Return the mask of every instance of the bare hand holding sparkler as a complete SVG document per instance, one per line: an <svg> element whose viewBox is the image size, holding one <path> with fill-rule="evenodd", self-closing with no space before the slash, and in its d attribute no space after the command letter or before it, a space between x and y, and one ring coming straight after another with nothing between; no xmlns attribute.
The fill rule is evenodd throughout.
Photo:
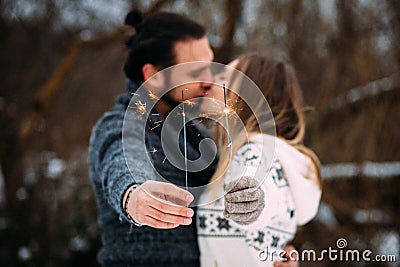
<svg viewBox="0 0 400 267"><path fill-rule="evenodd" d="M169 229L174 228L180 225L188 225L192 223L193 210L187 207L194 199L193 194L172 184L158 181L147 181L134 189L131 193L126 206L126 211L136 223L149 226L160 229ZM127 189L122 203L125 203L129 193L130 189Z"/></svg>

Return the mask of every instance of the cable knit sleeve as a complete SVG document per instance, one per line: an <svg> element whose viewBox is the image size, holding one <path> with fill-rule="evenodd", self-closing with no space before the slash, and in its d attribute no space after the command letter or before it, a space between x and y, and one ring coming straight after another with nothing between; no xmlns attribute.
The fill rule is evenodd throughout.
<svg viewBox="0 0 400 267"><path fill-rule="evenodd" d="M122 140L122 135L125 111L125 105L119 103L110 111L105 113L93 128L90 140L89 153L89 162L90 176L95 188L96 194L101 195L101 199L105 199L110 206L123 218L126 218L121 207L121 202L125 191L131 184L144 182L146 178L150 179L152 174L152 168L145 168L149 164L144 157L132 156L136 161L130 161L131 170L133 171L132 175L126 162ZM134 151L141 153L145 148L143 145L144 141L141 137L139 130L139 121L132 121L129 126L131 134L129 144ZM136 166L131 165L136 163Z"/></svg>

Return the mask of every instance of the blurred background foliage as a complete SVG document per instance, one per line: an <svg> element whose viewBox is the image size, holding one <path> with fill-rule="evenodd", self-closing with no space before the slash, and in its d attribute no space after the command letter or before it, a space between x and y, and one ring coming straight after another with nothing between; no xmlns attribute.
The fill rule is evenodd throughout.
<svg viewBox="0 0 400 267"><path fill-rule="evenodd" d="M206 26L211 44L215 52L215 61L226 63L240 53L254 51L266 54L283 53L291 59L297 71L307 104L308 132L305 143L315 150L324 165L324 185L323 199L318 215L314 221L300 229L293 242L299 250L336 248L336 240L341 237L346 238L350 249L370 249L375 253L396 255L397 263L372 263L367 266L399 266L400 156L400 81L399 77L400 57L400 2L396 0L319 0L201 0L186 1L178 0L120 1L96 0L0 0L0 233L0 266L97 266L96 254L101 244L99 230L96 223L96 205L87 170L87 149L91 128L102 113L111 107L117 94L125 91L125 81L122 69L127 52L123 43L133 31L122 25L126 13L132 8L138 8L148 15L161 10L166 10L186 14ZM363 266L362 262L327 262L321 263L304 262L301 266Z"/></svg>

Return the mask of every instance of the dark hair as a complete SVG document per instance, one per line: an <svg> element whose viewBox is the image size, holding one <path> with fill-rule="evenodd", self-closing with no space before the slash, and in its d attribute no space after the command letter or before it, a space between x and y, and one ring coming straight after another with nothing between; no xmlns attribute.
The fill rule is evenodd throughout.
<svg viewBox="0 0 400 267"><path fill-rule="evenodd" d="M175 43L192 39L199 39L205 36L205 30L203 26L192 20L184 16L177 14L165 12L158 13L144 20L140 12L135 10L128 13L125 20L125 24L134 27L136 31L134 35L130 37L126 44L130 51L129 55L125 64L124 69L126 76L139 85L143 80L142 66L149 62L160 70L175 64L175 58L174 47Z"/></svg>

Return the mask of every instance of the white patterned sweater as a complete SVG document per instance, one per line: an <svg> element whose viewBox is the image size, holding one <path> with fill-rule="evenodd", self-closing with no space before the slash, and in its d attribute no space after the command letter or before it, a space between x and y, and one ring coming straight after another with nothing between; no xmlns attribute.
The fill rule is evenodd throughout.
<svg viewBox="0 0 400 267"><path fill-rule="evenodd" d="M223 196L215 201L215 196L222 196L224 192L224 186L209 186L201 196L199 203L209 203L198 208L197 219L198 236L202 267L242 267L272 266L277 259L278 253L294 236L298 225L302 225L308 222L316 215L322 191L316 183L316 177L309 158L281 139L263 135L256 135L251 138L251 142L241 147L234 156L224 178L225 182L238 179L244 176L254 177L260 182L265 194L265 207L256 222L245 226L237 224L230 220L226 220L223 216L224 204ZM275 143L275 155L268 161L265 155L265 139L269 145L271 141ZM254 176L258 174L257 170L269 167L269 171L264 171L263 179Z"/></svg>

